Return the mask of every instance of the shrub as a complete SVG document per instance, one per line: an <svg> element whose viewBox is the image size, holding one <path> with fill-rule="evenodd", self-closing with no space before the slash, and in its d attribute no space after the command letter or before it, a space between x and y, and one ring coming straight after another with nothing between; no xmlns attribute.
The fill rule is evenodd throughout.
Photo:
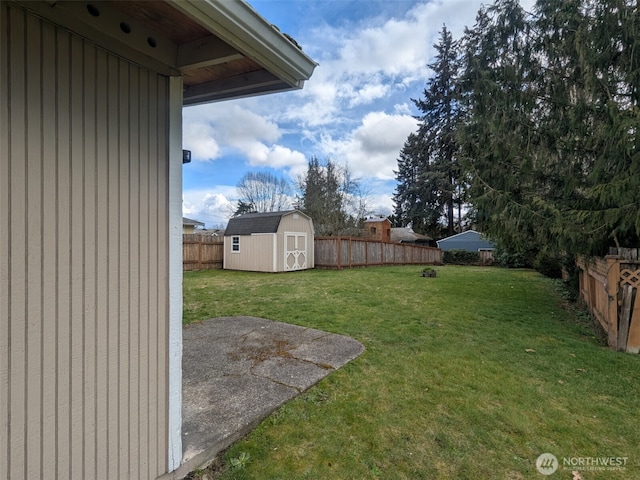
<svg viewBox="0 0 640 480"><path fill-rule="evenodd" d="M568 301L575 302L579 299L579 274L580 270L575 261L575 257L573 255L565 254L562 260L563 274L563 282L566 288Z"/></svg>
<svg viewBox="0 0 640 480"><path fill-rule="evenodd" d="M540 252L536 257L533 264L534 269L543 275L552 278L562 278L562 273L563 259L558 255L549 254L549 253Z"/></svg>
<svg viewBox="0 0 640 480"><path fill-rule="evenodd" d="M503 267L510 268L527 268L532 266L529 254L524 252L509 252L499 247L494 253L494 257L497 264Z"/></svg>
<svg viewBox="0 0 640 480"><path fill-rule="evenodd" d="M467 265L478 265L480 262L480 253L476 251L456 250L450 250L444 252L443 260L444 264Z"/></svg>

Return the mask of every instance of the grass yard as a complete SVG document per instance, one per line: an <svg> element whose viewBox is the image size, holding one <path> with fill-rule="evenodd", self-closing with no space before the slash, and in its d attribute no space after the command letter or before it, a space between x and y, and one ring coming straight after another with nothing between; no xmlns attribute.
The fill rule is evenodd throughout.
<svg viewBox="0 0 640 480"><path fill-rule="evenodd" d="M316 270L282 274L268 274L214 270L184 274L184 317L186 323L219 316L252 315L352 336L367 346L364 354L273 414L248 437L226 451L223 479L287 480L310 479L490 479L575 478L563 461L589 463L597 457L625 457L625 470L581 470L579 479L640 479L640 356L609 351L600 340L587 316L564 304L560 285L531 271L473 267L438 267L437 278L422 278L418 265L334 271ZM558 471L547 478L536 471L536 458L549 451L561 462Z"/></svg>

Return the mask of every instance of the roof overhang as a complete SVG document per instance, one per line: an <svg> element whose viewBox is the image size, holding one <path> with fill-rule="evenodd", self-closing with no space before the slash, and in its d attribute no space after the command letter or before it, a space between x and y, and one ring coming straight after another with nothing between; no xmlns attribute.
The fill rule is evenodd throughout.
<svg viewBox="0 0 640 480"><path fill-rule="evenodd" d="M294 41L265 20L247 3L241 0L187 0L43 1L17 0L26 8L46 19L80 35L117 54L166 75L183 77L185 105L190 105L302 88L317 65Z"/></svg>

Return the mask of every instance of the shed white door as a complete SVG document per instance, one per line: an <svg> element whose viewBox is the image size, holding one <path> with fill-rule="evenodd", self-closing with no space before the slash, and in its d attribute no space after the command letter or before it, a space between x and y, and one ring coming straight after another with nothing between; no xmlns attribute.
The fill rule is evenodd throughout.
<svg viewBox="0 0 640 480"><path fill-rule="evenodd" d="M284 267L285 271L289 271L305 269L307 268L307 233L285 233L285 254L284 258L285 262Z"/></svg>

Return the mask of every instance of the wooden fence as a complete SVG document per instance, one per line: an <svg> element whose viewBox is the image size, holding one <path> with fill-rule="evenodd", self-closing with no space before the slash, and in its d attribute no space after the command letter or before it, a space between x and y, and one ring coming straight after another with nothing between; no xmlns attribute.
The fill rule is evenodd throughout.
<svg viewBox="0 0 640 480"><path fill-rule="evenodd" d="M493 265L495 260L494 257L494 251L492 250L481 250L479 251L480 261L480 265L485 266L489 266Z"/></svg>
<svg viewBox="0 0 640 480"><path fill-rule="evenodd" d="M183 271L203 270L212 269L223 269L223 237L208 236L195 234L183 234Z"/></svg>
<svg viewBox="0 0 640 480"><path fill-rule="evenodd" d="M402 244L376 241L362 238L346 237L315 237L315 268L337 269L374 266L414 264L441 264L443 259L443 251L437 248L404 243Z"/></svg>
<svg viewBox="0 0 640 480"><path fill-rule="evenodd" d="M580 272L579 281L581 298L585 301L591 313L599 322L607 333L609 348L634 353L640 353L640 300L637 294L640 283L640 249L612 249L609 255L604 258L580 258L577 262Z"/></svg>

